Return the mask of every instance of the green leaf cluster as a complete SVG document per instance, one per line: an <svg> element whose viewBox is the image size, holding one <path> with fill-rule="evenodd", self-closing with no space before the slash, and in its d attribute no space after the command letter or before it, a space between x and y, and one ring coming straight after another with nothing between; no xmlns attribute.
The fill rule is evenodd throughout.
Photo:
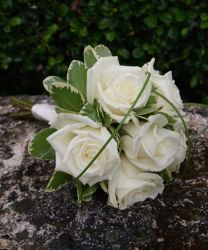
<svg viewBox="0 0 208 250"><path fill-rule="evenodd" d="M88 184L86 185L82 184L79 180L76 181L77 193L77 198L79 203L81 203L83 201L87 202L91 200L93 195L97 190L97 185L89 186Z"/></svg>

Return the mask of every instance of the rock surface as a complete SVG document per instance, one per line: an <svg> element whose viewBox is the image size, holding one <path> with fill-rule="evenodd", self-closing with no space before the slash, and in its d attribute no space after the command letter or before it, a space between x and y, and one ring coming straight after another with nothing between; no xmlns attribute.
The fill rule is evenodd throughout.
<svg viewBox="0 0 208 250"><path fill-rule="evenodd" d="M48 125L28 117L16 119L11 118L15 109L10 103L10 98L0 98L0 203L0 249L21 249L25 250L34 249L51 249L55 250L76 249L111 249L115 250L142 249L181 249L207 249L208 243L208 131L208 109L198 106L188 106L186 110L193 141L192 159L186 174L177 174L173 180L165 186L164 193L153 200L147 200L142 203L138 203L126 210L122 211L106 206L106 197L100 190L90 203L77 204L74 186L66 187L55 193L45 193L44 189L54 169L54 163L37 160L29 156L27 152L27 144L33 133ZM30 99L40 100L44 97L30 97Z"/></svg>

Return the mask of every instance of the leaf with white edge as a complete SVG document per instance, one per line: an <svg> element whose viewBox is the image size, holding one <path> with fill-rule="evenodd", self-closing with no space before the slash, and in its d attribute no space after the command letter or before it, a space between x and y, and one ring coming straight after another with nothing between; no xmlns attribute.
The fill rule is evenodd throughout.
<svg viewBox="0 0 208 250"><path fill-rule="evenodd" d="M138 110L136 111L137 115L141 115L140 116L154 113L160 110L161 110L162 106L161 107L155 106L151 106L153 107L146 107L140 110Z"/></svg>
<svg viewBox="0 0 208 250"><path fill-rule="evenodd" d="M148 121L148 118L144 116L141 116L136 113L134 115L138 118L144 121Z"/></svg>
<svg viewBox="0 0 208 250"><path fill-rule="evenodd" d="M57 190L70 183L73 178L72 176L64 172L59 171L55 171L52 176L47 186L45 191L48 192L52 192Z"/></svg>
<svg viewBox="0 0 208 250"><path fill-rule="evenodd" d="M83 184L78 179L76 183L77 191L77 199L80 204L82 201L86 201L86 202L91 200L92 199L92 195L97 191L97 185L90 186L87 184L85 185Z"/></svg>
<svg viewBox="0 0 208 250"><path fill-rule="evenodd" d="M100 118L94 105L87 103L83 106L83 107L80 112L80 115L87 116L91 119L96 122L102 122L102 120L100 120Z"/></svg>
<svg viewBox="0 0 208 250"><path fill-rule="evenodd" d="M88 116L91 119L96 122L99 122L103 124L103 126L108 127L110 127L112 120L110 116L102 109L100 105L95 98L94 103L95 104L92 104L86 103L83 107L80 112L80 114L84 116Z"/></svg>
<svg viewBox="0 0 208 250"><path fill-rule="evenodd" d="M84 106L85 102L84 98L80 92L74 87L67 83L68 84L64 84L60 83L59 84L55 83L51 88L52 94L57 106L62 109L67 110L74 113L79 113L83 106Z"/></svg>
<svg viewBox="0 0 208 250"><path fill-rule="evenodd" d="M55 82L60 82L65 83L67 82L63 79L59 77L55 76L49 76L43 80L43 85L46 90L50 93L51 93L51 88L52 84L57 83Z"/></svg>
<svg viewBox="0 0 208 250"><path fill-rule="evenodd" d="M101 110L102 120L103 126L108 127L111 125L112 121L112 119L108 113L106 113L102 108Z"/></svg>
<svg viewBox="0 0 208 250"><path fill-rule="evenodd" d="M97 190L97 185L89 186L90 185L85 185L83 189L82 198L83 201L87 201L86 202L91 200L93 195Z"/></svg>
<svg viewBox="0 0 208 250"><path fill-rule="evenodd" d="M55 153L53 149L47 140L47 137L54 133L57 130L53 128L46 128L37 133L31 140L29 143L28 148L28 150L29 154L37 158L45 160L51 160L55 159Z"/></svg>
<svg viewBox="0 0 208 250"><path fill-rule="evenodd" d="M136 110L137 115L141 116L151 114L159 111L162 107L161 105L161 107L157 106L157 96L153 94L151 94L147 103L144 108L140 109L141 110Z"/></svg>
<svg viewBox="0 0 208 250"><path fill-rule="evenodd" d="M107 127L111 127L110 126L112 122L112 118L103 110L101 106L97 100L98 99L94 99L94 107L96 108L98 116L103 125L103 126Z"/></svg>
<svg viewBox="0 0 208 250"><path fill-rule="evenodd" d="M87 68L83 62L77 60L73 60L70 65L67 72L67 81L69 84L73 86L86 98L86 92L87 74Z"/></svg>
<svg viewBox="0 0 208 250"><path fill-rule="evenodd" d="M105 57L112 56L111 51L105 46L101 44L102 45L97 45L94 49L96 53L97 53L99 57Z"/></svg>
<svg viewBox="0 0 208 250"><path fill-rule="evenodd" d="M84 53L84 59L85 65L89 68L91 68L97 61L99 57L93 48L89 45L86 48L85 46Z"/></svg>

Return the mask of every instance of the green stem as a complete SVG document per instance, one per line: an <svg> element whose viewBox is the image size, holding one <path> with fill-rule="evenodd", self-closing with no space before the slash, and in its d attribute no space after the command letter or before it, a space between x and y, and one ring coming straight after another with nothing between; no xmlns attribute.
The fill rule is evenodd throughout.
<svg viewBox="0 0 208 250"><path fill-rule="evenodd" d="M187 137L188 144L187 159L188 164L190 160L191 150L192 145L190 136L188 129L188 128L185 121L183 117L179 111L171 101L170 101L164 96L155 90L152 91L159 96L167 102L175 111L178 115L181 120L185 130L185 133Z"/></svg>
<svg viewBox="0 0 208 250"><path fill-rule="evenodd" d="M115 136L122 127L124 123L134 108L139 99L144 91L149 81L151 75L148 71L147 73L147 77L142 88L139 93L137 97L133 103L128 111L123 118L121 122L113 132L109 138L104 144L95 156L85 168L75 179L76 180L80 178L90 167L95 161L103 151L109 143Z"/></svg>

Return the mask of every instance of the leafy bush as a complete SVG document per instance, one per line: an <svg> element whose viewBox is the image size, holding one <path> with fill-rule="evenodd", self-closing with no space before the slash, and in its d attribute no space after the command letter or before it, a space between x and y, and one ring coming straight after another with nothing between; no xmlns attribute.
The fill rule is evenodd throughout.
<svg viewBox="0 0 208 250"><path fill-rule="evenodd" d="M0 41L0 62L1 82L8 83L4 88L4 93L41 93L41 79L50 74L62 77L72 59L80 59L83 48L88 44L94 45L102 43L109 47L113 53L119 56L121 63L132 65L141 65L152 57L156 57L156 67L163 72L171 70L184 98L194 101L208 102L208 84L207 80L208 62L208 5L208 1L184 0L180 1L172 0L153 0L149 1L141 0L133 0L129 1L123 0L92 0L88 1L82 0L66 1L50 0L46 1L18 0L0 0L0 28L1 32Z"/></svg>

